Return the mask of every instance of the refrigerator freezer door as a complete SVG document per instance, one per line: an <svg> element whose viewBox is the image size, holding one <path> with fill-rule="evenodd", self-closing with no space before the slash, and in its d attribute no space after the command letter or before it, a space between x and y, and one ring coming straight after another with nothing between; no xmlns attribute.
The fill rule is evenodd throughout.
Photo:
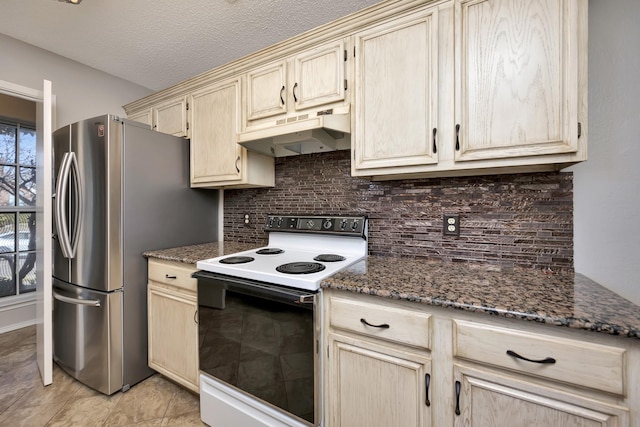
<svg viewBox="0 0 640 427"><path fill-rule="evenodd" d="M54 347L54 358L61 368L75 378L98 391L110 395L123 388L122 337L122 323L123 292L103 293L82 288L54 279L53 286L53 321L55 326L53 339Z"/></svg>

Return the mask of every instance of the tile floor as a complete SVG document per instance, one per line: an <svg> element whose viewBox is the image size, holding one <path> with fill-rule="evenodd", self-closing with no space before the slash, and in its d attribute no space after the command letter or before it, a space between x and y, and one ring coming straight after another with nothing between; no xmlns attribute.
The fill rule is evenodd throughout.
<svg viewBox="0 0 640 427"><path fill-rule="evenodd" d="M111 396L105 396L74 380L54 364L53 383L45 388L42 384L36 361L36 327L32 326L0 335L0 426L50 427L59 426L69 427L74 426L141 426L145 427L178 426L206 426L200 421L198 396L169 381L157 374L134 386L126 393L118 392Z"/></svg>

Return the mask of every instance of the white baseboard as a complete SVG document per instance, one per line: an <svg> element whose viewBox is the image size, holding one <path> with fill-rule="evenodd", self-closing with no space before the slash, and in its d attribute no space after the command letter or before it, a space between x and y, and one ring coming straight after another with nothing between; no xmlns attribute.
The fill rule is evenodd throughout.
<svg viewBox="0 0 640 427"><path fill-rule="evenodd" d="M3 304L0 307L0 334L36 324L36 302L34 296L26 300L21 299L12 303Z"/></svg>

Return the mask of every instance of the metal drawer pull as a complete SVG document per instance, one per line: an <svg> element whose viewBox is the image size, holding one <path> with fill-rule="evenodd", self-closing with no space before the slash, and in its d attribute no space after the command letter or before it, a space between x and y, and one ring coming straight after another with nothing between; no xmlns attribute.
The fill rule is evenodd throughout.
<svg viewBox="0 0 640 427"><path fill-rule="evenodd" d="M426 373L428 374L425 374L425 386L426 398L425 403L428 408L430 405L429 394L430 378L430 374Z"/></svg>
<svg viewBox="0 0 640 427"><path fill-rule="evenodd" d="M456 401L455 413L458 417L461 413L460 408L460 399L461 385L460 381L456 381L455 383Z"/></svg>
<svg viewBox="0 0 640 427"><path fill-rule="evenodd" d="M548 357L544 359L538 360L529 359L518 354L510 350L506 350L506 354L512 357L530 362L534 363L547 364L553 364L557 362L554 358Z"/></svg>
<svg viewBox="0 0 640 427"><path fill-rule="evenodd" d="M368 322L363 318L361 318L360 321L364 324L371 327L379 328L383 329L387 329L390 327L389 324L384 323L386 324L375 325L371 324Z"/></svg>
<svg viewBox="0 0 640 427"><path fill-rule="evenodd" d="M170 275L166 274L165 277L167 279L176 279L177 277L178 276L172 275Z"/></svg>

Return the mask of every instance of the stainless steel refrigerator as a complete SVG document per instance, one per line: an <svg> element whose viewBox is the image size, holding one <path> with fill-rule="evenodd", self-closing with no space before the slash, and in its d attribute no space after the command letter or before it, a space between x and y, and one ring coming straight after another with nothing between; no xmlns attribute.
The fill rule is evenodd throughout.
<svg viewBox="0 0 640 427"><path fill-rule="evenodd" d="M144 251L213 241L217 241L217 191L189 189L189 141L150 130L147 126L111 115L104 115L59 128L53 136L54 177L53 260L53 327L54 359L61 368L83 383L105 394L127 389L153 373L147 364L147 306L146 301L147 263L142 255Z"/></svg>

